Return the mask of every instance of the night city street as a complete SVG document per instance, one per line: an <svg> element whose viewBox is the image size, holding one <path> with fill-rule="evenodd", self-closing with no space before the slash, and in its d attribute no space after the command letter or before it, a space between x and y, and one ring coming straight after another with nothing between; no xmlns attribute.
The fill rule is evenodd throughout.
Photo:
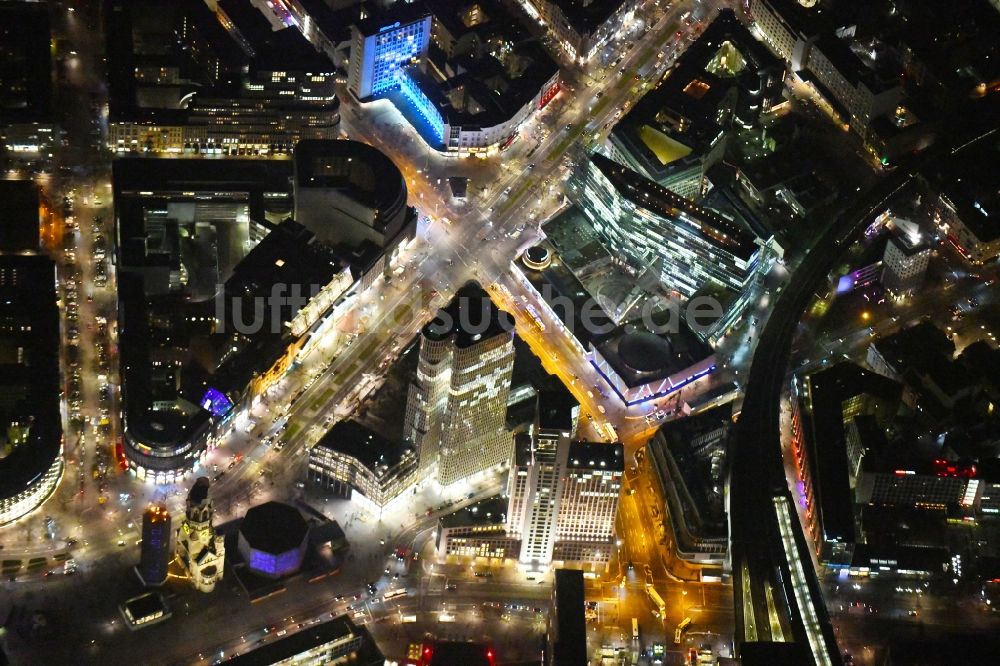
<svg viewBox="0 0 1000 666"><path fill-rule="evenodd" d="M910 0L0 0L0 412L0 664L470 666L946 665L1000 663L1000 1L962 0L943 8Z"/></svg>

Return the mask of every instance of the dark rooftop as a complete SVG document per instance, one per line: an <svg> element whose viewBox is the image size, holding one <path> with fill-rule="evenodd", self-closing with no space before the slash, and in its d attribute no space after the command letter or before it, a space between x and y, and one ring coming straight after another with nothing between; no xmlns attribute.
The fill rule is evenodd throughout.
<svg viewBox="0 0 1000 666"><path fill-rule="evenodd" d="M897 84L898 80L891 77L881 77L873 70L866 65L851 48L847 41L838 37L834 33L830 32L824 34L818 39L814 48L818 48L822 53L848 82L853 84L864 83L872 93L877 94Z"/></svg>
<svg viewBox="0 0 1000 666"><path fill-rule="evenodd" d="M0 199L3 203L4 211L0 219L0 251L18 252L25 251L38 251L40 237L39 216L39 194L37 185L32 180L0 180Z"/></svg>
<svg viewBox="0 0 1000 666"><path fill-rule="evenodd" d="M309 531L309 543L315 545L321 545L330 544L332 548L337 549L347 547L347 542L346 535L338 521L334 520L328 520L323 514L319 514L319 518L322 518L322 522L312 524Z"/></svg>
<svg viewBox="0 0 1000 666"><path fill-rule="evenodd" d="M913 326L903 329L892 335L877 340L873 345L888 363L896 370L900 372L909 367L921 370L944 359L951 359L955 350L954 343L949 340L943 331L930 322L921 322Z"/></svg>
<svg viewBox="0 0 1000 666"><path fill-rule="evenodd" d="M309 529L305 520L297 509L289 505L275 501L271 501L250 508L243 519L239 531L251 548L273 554L279 554L298 548L306 538Z"/></svg>
<svg viewBox="0 0 1000 666"><path fill-rule="evenodd" d="M895 562L894 569L898 570L923 572L944 573L944 567L949 561L949 551L945 547L893 546L875 546L865 543L855 544L852 560L852 567L869 567L877 570L885 561Z"/></svg>
<svg viewBox="0 0 1000 666"><path fill-rule="evenodd" d="M713 475L713 461L719 450L728 456L730 439L733 435L733 403L729 402L688 417L664 423L648 445L648 452L658 476L670 474L669 478L659 479L663 483L673 483L677 488L680 504L675 510L682 512L686 529L678 531L679 537L687 541L686 532L698 539L710 539L725 538L728 534L726 505L722 494L715 491L716 485ZM725 386L724 391L732 390L732 386ZM672 457L673 463L667 463Z"/></svg>
<svg viewBox="0 0 1000 666"><path fill-rule="evenodd" d="M402 202L405 206L406 186L402 174L390 158L380 151L362 142L349 140L304 140L296 144L294 153L295 177L300 188L317 188L336 189L365 206L381 211L386 214L376 219L376 225L381 217L382 225L393 218L392 212Z"/></svg>
<svg viewBox="0 0 1000 666"><path fill-rule="evenodd" d="M671 346L666 340L651 333L643 331L639 331L623 337L619 343L618 351L624 363L638 372L655 372L671 361Z"/></svg>
<svg viewBox="0 0 1000 666"><path fill-rule="evenodd" d="M573 441L570 446L568 457L567 466L572 469L587 469L622 472L624 471L624 449L621 443L600 443L581 441Z"/></svg>
<svg viewBox="0 0 1000 666"><path fill-rule="evenodd" d="M285 221L263 238L235 267L232 274L225 284L226 294L233 296L270 296L280 284L292 291L298 286L303 297L308 297L313 293L309 290L325 287L341 269L333 257L322 248L310 244L311 234L293 222ZM290 321L297 313L299 309L294 307L282 308L282 322Z"/></svg>
<svg viewBox="0 0 1000 666"><path fill-rule="evenodd" d="M448 183L451 189L452 195L454 198L461 199L465 199L467 195L468 178L463 176L454 176L448 178Z"/></svg>
<svg viewBox="0 0 1000 666"><path fill-rule="evenodd" d="M557 5L574 31L583 36L593 33L625 4L625 0L560 0Z"/></svg>
<svg viewBox="0 0 1000 666"><path fill-rule="evenodd" d="M321 32L335 44L345 42L350 39L350 26L357 22L360 16L360 12L363 5L359 4L339 3L345 5L335 9L325 0L296 0Z"/></svg>
<svg viewBox="0 0 1000 666"><path fill-rule="evenodd" d="M163 598L159 592L150 592L127 600L123 605L129 612L132 617L137 620L161 611L166 613L168 609Z"/></svg>
<svg viewBox="0 0 1000 666"><path fill-rule="evenodd" d="M573 410L579 406L575 398L567 391L553 391L545 390L539 392L537 396L537 418L540 427L545 429L562 430L570 430L573 426Z"/></svg>
<svg viewBox="0 0 1000 666"><path fill-rule="evenodd" d="M558 377L548 372L544 367L540 358L534 354L529 345L519 336L514 335L514 363L511 377L507 419L507 428L512 431L524 427L533 422L537 411L537 393L545 390L569 393Z"/></svg>
<svg viewBox="0 0 1000 666"><path fill-rule="evenodd" d="M250 0L216 0L217 12L221 12L229 19L228 24L222 24L241 47L250 51L246 54L253 57L260 47L265 44L273 31L269 22L260 11L251 5Z"/></svg>
<svg viewBox="0 0 1000 666"><path fill-rule="evenodd" d="M367 427L353 420L343 420L333 425L315 445L348 455L356 459L367 468L377 472L378 468L391 468L398 464L406 455L413 452L413 447L405 442L386 439Z"/></svg>
<svg viewBox="0 0 1000 666"><path fill-rule="evenodd" d="M50 27L47 3L25 2L15 2L4 0L0 2L0 125L19 122L39 122L48 120L51 109L51 66Z"/></svg>
<svg viewBox="0 0 1000 666"><path fill-rule="evenodd" d="M711 356L714 351L697 337L682 318L677 317L677 332L655 334L643 329L641 322L629 322L617 327L611 332L596 339L592 344L628 387L632 388L665 378L690 367ZM667 312L653 314L654 323L661 324L664 318L671 315Z"/></svg>
<svg viewBox="0 0 1000 666"><path fill-rule="evenodd" d="M441 517L440 521L441 527L469 526L474 525L489 525L503 528L505 524L508 505L507 499L498 493L493 496L480 500L453 513Z"/></svg>
<svg viewBox="0 0 1000 666"><path fill-rule="evenodd" d="M983 243L990 242L1000 238L1000 192L994 170L980 168L985 164L1000 164L1000 141L984 142L970 153L964 153L960 159L952 159L942 164L935 180L941 192L941 196L951 204L964 225Z"/></svg>
<svg viewBox="0 0 1000 666"><path fill-rule="evenodd" d="M254 69L259 70L302 71L308 73L331 72L334 66L325 55L317 51L306 39L297 27L288 27L275 31L261 12L251 4L250 0L218 0L218 7L232 20L235 29L246 40L252 51Z"/></svg>
<svg viewBox="0 0 1000 666"><path fill-rule="evenodd" d="M807 439L814 482L824 535L827 540L854 543L856 536L852 492L850 486L844 420L843 403L856 396L867 394L898 405L903 388L896 382L849 362L842 362L807 377L811 399L811 431Z"/></svg>
<svg viewBox="0 0 1000 666"><path fill-rule="evenodd" d="M134 157L126 157L113 160L113 177L116 199L120 193L137 194L148 191L160 196L188 192L235 192L259 194L265 192L278 192L291 193L290 178L292 174L292 162L287 160L227 159L177 159Z"/></svg>
<svg viewBox="0 0 1000 666"><path fill-rule="evenodd" d="M431 646L431 655L429 661L424 661L425 666L492 666L492 659L488 655L492 653L492 649L487 644L459 641L435 641Z"/></svg>
<svg viewBox="0 0 1000 666"><path fill-rule="evenodd" d="M932 394L922 390L924 378L930 380L947 395L953 394L976 379L975 373L966 372L961 363L953 361L955 346L943 331L930 322L922 322L875 342L873 346L894 371L898 373L904 381L920 392L924 400L937 400Z"/></svg>
<svg viewBox="0 0 1000 666"><path fill-rule="evenodd" d="M1000 349L994 348L986 340L980 340L965 347L958 360L962 367L969 375L984 383L991 384L994 390L1000 389Z"/></svg>
<svg viewBox="0 0 1000 666"><path fill-rule="evenodd" d="M348 616L340 616L326 622L308 627L240 655L231 657L222 663L234 666L268 666L279 663L284 663L305 652L332 642L342 640L350 636L360 636L362 640L356 655L350 662L356 666L383 666L385 658L378 649L373 639L365 627L357 627Z"/></svg>
<svg viewBox="0 0 1000 666"><path fill-rule="evenodd" d="M468 348L480 342L502 334L512 336L513 322L509 315L498 310L485 290L477 282L469 282L459 289L449 304L440 310L435 318L423 328L423 334L428 340L439 341L454 336L455 344L458 348Z"/></svg>
<svg viewBox="0 0 1000 666"><path fill-rule="evenodd" d="M721 430L722 436L732 425L733 403L726 403L689 417L666 422L660 427L659 431L663 436L663 440L675 454L697 450L696 442L700 442L707 434ZM732 385L726 385L722 387L724 393L732 390Z"/></svg>
<svg viewBox="0 0 1000 666"><path fill-rule="evenodd" d="M61 440L59 353L59 315L56 306L55 282L56 276L55 264L46 256L0 255L0 434L0 498L7 498L23 491L49 469L60 454ZM29 429L14 442L5 441L10 435L7 425L16 420L20 422L30 419Z"/></svg>
<svg viewBox="0 0 1000 666"><path fill-rule="evenodd" d="M866 456L869 455L880 456L888 447L888 440L885 431L879 426L876 417L870 414L860 414L852 419L857 432L858 438Z"/></svg>
<svg viewBox="0 0 1000 666"><path fill-rule="evenodd" d="M522 262L522 272L546 303L569 330L582 348L586 349L592 341L602 334L614 329L614 322L591 296L581 282L561 259L552 261L547 267L539 271L529 268Z"/></svg>
<svg viewBox="0 0 1000 666"><path fill-rule="evenodd" d="M583 572L579 570L561 569L555 570L554 587L554 621L553 664L560 666L578 666L587 662L586 640L581 639L587 635L584 604L585 600Z"/></svg>

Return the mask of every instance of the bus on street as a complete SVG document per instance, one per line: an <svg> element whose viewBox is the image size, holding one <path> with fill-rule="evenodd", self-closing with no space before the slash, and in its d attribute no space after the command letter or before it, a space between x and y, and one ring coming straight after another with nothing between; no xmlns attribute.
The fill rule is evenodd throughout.
<svg viewBox="0 0 1000 666"><path fill-rule="evenodd" d="M666 614L665 604L663 600L650 583L646 587L647 593L657 612L657 617L660 619L665 619L665 612Z"/></svg>

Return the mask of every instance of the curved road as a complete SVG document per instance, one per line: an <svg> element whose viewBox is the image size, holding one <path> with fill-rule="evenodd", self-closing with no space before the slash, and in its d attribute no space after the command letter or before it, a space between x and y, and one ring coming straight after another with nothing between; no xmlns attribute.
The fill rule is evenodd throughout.
<svg viewBox="0 0 1000 666"><path fill-rule="evenodd" d="M737 435L730 482L730 508L732 559L737 630L736 644L790 639L806 647L810 641L806 625L812 622L813 656L814 663L842 663L811 557L798 520L791 520L798 559L804 571L807 597L795 592L775 504L785 498L795 507L787 487L780 448L780 397L783 391L794 333L811 297L847 247L866 225L915 182L921 169L935 160L949 158L997 132L997 128L981 123L977 129L968 128L949 142L943 141L916 159L907 169L899 168L850 205L816 242L777 301L760 338L751 367ZM783 597L791 607L775 608ZM773 590L783 588L784 594L774 595ZM995 114L983 114L992 121Z"/></svg>

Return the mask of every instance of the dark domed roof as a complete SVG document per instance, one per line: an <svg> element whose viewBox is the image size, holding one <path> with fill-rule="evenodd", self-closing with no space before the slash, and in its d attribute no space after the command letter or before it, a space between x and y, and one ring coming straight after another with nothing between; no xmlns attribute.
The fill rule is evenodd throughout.
<svg viewBox="0 0 1000 666"><path fill-rule="evenodd" d="M549 256L549 251L545 248L537 245L529 248L526 252L529 259L539 263L545 260Z"/></svg>
<svg viewBox="0 0 1000 666"><path fill-rule="evenodd" d="M203 476L196 479L189 492L187 502L193 505L197 505L202 503L208 498L210 483L209 479Z"/></svg>
<svg viewBox="0 0 1000 666"><path fill-rule="evenodd" d="M240 533L252 549L274 554L280 554L297 548L302 544L308 533L308 525L298 510L288 504L272 501L250 508L247 512L240 527Z"/></svg>
<svg viewBox="0 0 1000 666"><path fill-rule="evenodd" d="M529 268L533 270L543 270L549 266L552 257L551 252L548 248L541 245L536 245L527 249L522 256L522 262Z"/></svg>
<svg viewBox="0 0 1000 666"><path fill-rule="evenodd" d="M639 372L654 372L668 365L671 360L672 349L670 344L662 338L650 332L639 331L625 335L619 342L618 349L621 359L630 367Z"/></svg>
<svg viewBox="0 0 1000 666"><path fill-rule="evenodd" d="M405 206L407 193L405 181L399 169L389 157L375 148L362 142L350 140L303 140L296 144L294 156L295 161L296 177L301 187L343 188L350 196L366 205L377 209L387 216L400 205Z"/></svg>
<svg viewBox="0 0 1000 666"><path fill-rule="evenodd" d="M489 339L513 328L512 319L505 313L501 313L492 301L488 293L476 282L470 281L461 287L450 302L438 312L436 317L422 329L424 337L435 342L454 336L456 347L463 349L470 347L485 339Z"/></svg>

